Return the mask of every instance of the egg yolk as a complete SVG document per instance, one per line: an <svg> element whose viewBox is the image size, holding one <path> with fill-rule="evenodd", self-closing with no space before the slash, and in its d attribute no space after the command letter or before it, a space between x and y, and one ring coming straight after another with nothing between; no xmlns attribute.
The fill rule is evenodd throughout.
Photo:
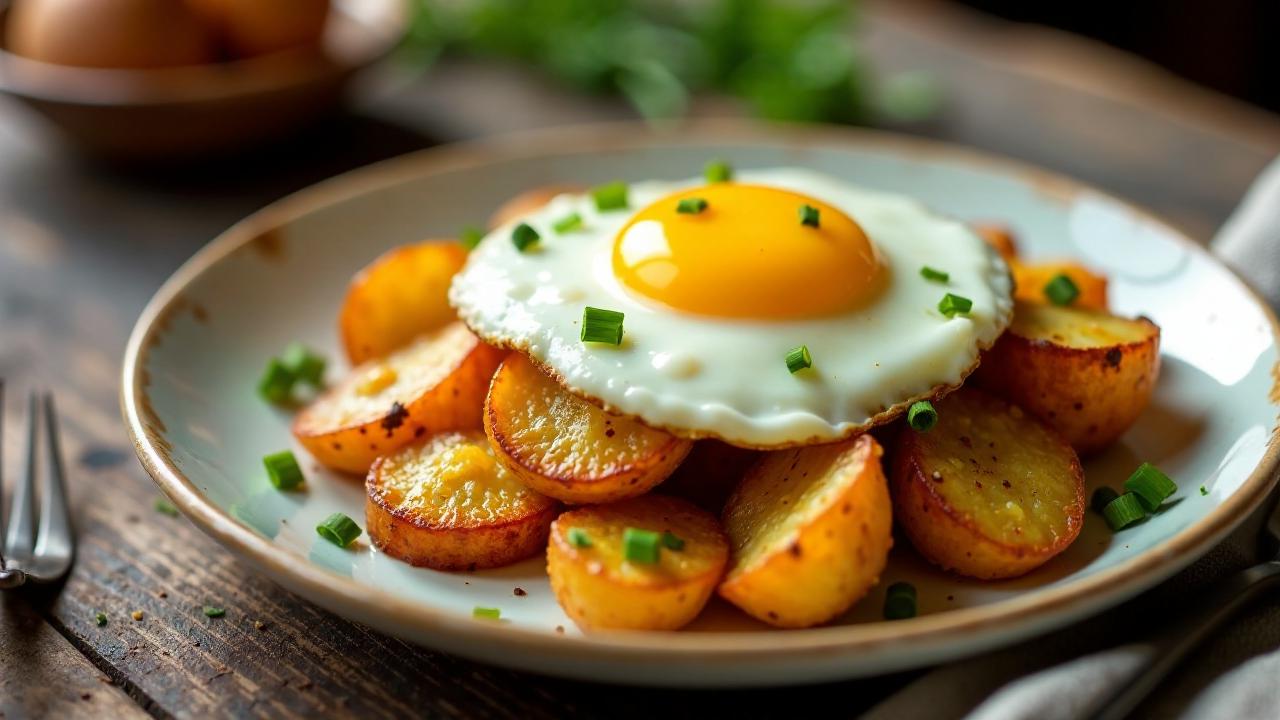
<svg viewBox="0 0 1280 720"><path fill-rule="evenodd" d="M882 259L860 226L837 208L816 199L786 190L737 183L719 183L674 193L641 210L616 236L611 262L616 276L629 291L677 310L695 314L744 319L777 320L828 316L864 307L883 290L888 276ZM818 210L817 227L801 223L801 209L806 205ZM682 200L705 200L705 206L699 212L678 212Z"/></svg>

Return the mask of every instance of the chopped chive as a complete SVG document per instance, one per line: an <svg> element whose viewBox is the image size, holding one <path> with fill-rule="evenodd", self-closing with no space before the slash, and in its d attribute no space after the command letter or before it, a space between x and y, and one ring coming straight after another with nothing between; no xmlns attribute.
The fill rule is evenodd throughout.
<svg viewBox="0 0 1280 720"><path fill-rule="evenodd" d="M317 526L316 531L321 537L340 547L346 547L363 533L361 529L349 516L339 512L332 514Z"/></svg>
<svg viewBox="0 0 1280 720"><path fill-rule="evenodd" d="M1105 507L1120 495L1114 490L1106 485L1095 490L1091 497L1090 505L1094 512L1103 515Z"/></svg>
<svg viewBox="0 0 1280 720"><path fill-rule="evenodd" d="M702 198L692 197L694 198L684 198L679 201L677 205L677 213L684 214L698 214L704 211L708 206L708 202Z"/></svg>
<svg viewBox="0 0 1280 720"><path fill-rule="evenodd" d="M525 223L521 223L512 230L512 241L517 250L522 253L541 240L540 235L534 228Z"/></svg>
<svg viewBox="0 0 1280 720"><path fill-rule="evenodd" d="M704 178L709 183L729 182L733 177L733 171L731 166L725 161L721 159L716 159L707 163L704 169Z"/></svg>
<svg viewBox="0 0 1280 720"><path fill-rule="evenodd" d="M1080 294L1078 287L1066 274L1059 274L1054 277L1044 286L1043 291L1046 297L1054 304L1060 306L1070 305Z"/></svg>
<svg viewBox="0 0 1280 720"><path fill-rule="evenodd" d="M597 308L588 306L584 308L580 338L582 342L596 342L617 345L622 343L624 313L615 311Z"/></svg>
<svg viewBox="0 0 1280 720"><path fill-rule="evenodd" d="M629 562L648 564L658 563L661 544L661 535L656 532L629 527L624 530L623 537L624 557Z"/></svg>
<svg viewBox="0 0 1280 720"><path fill-rule="evenodd" d="M1201 496L1205 496L1209 495L1209 492L1205 485L1201 485L1199 489Z"/></svg>
<svg viewBox="0 0 1280 720"><path fill-rule="evenodd" d="M258 392L261 397L274 404L282 404L291 400L292 390L297 378L279 358L272 358L268 363L258 384Z"/></svg>
<svg viewBox="0 0 1280 720"><path fill-rule="evenodd" d="M922 277L928 280L936 282L945 283L949 281L949 273L932 268L928 266L924 266L919 270Z"/></svg>
<svg viewBox="0 0 1280 720"><path fill-rule="evenodd" d="M683 550L686 544L684 540L673 533L669 531L664 531L661 538L662 545L668 549L675 551L679 551Z"/></svg>
<svg viewBox="0 0 1280 720"><path fill-rule="evenodd" d="M947 293L938 304L938 311L948 318L952 318L958 315L966 315L972 310L972 301L967 298L950 293Z"/></svg>
<svg viewBox="0 0 1280 720"><path fill-rule="evenodd" d="M1113 531L1118 531L1146 517L1146 512L1140 499L1133 493L1126 493L1119 496L1104 507L1103 514L1109 525Z"/></svg>
<svg viewBox="0 0 1280 720"><path fill-rule="evenodd" d="M552 223L552 228L558 234L564 234L578 229L582 227L583 221L581 215L576 212L572 212L567 215Z"/></svg>
<svg viewBox="0 0 1280 720"><path fill-rule="evenodd" d="M204 615L210 618L219 618L225 616L226 612L225 609L206 605L203 608Z"/></svg>
<svg viewBox="0 0 1280 720"><path fill-rule="evenodd" d="M1177 485L1157 468L1149 463L1143 462L1124 483L1125 489L1130 491L1137 495L1148 512L1155 512L1166 499L1177 491Z"/></svg>
<svg viewBox="0 0 1280 720"><path fill-rule="evenodd" d="M574 527L567 530L567 539L572 546L578 548L589 548L593 545L589 535L583 528Z"/></svg>
<svg viewBox="0 0 1280 720"><path fill-rule="evenodd" d="M789 371L793 374L801 370L812 367L812 357L806 345L801 345L792 349L786 354L785 359L786 365Z"/></svg>
<svg viewBox="0 0 1280 720"><path fill-rule="evenodd" d="M263 463L271 483L277 490L291 490L296 488L304 482L304 476L294 454L289 449L263 456Z"/></svg>
<svg viewBox="0 0 1280 720"><path fill-rule="evenodd" d="M95 623L99 626L105 626L108 621L108 616L103 612L99 611L94 614Z"/></svg>
<svg viewBox="0 0 1280 720"><path fill-rule="evenodd" d="M883 614L886 620L908 619L917 616L917 592L914 586L905 582L897 582L887 588Z"/></svg>
<svg viewBox="0 0 1280 720"><path fill-rule="evenodd" d="M467 226L460 231L459 240L461 245L468 251L474 250L483 239L485 235L484 231L475 226Z"/></svg>
<svg viewBox="0 0 1280 720"><path fill-rule="evenodd" d="M300 381L317 388L323 386L323 377L326 367L326 362L325 358L313 352L308 348L300 343L291 343L286 349L282 357L282 363L288 371L292 373L296 381Z"/></svg>
<svg viewBox="0 0 1280 720"><path fill-rule="evenodd" d="M800 207L798 212L801 224L807 226L816 228L819 227L819 218L820 214L818 209L806 204Z"/></svg>
<svg viewBox="0 0 1280 720"><path fill-rule="evenodd" d="M595 187L591 192L597 209L602 212L628 208L628 185L620 180Z"/></svg>
<svg viewBox="0 0 1280 720"><path fill-rule="evenodd" d="M165 498L156 498L153 505L154 510L159 513L173 517L178 517L180 514L177 508Z"/></svg>
<svg viewBox="0 0 1280 720"><path fill-rule="evenodd" d="M918 432L927 432L933 428L937 423L938 417L937 411L929 401L925 400L916 402L909 407L907 415L907 422L912 429Z"/></svg>
<svg viewBox="0 0 1280 720"><path fill-rule="evenodd" d="M499 608L493 608L477 606L473 608L473 617L493 620L497 620L501 618L501 612Z"/></svg>

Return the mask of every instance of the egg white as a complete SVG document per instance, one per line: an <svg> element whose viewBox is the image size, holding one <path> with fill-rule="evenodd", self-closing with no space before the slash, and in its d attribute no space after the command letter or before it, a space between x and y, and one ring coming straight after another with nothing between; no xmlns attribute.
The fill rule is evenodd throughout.
<svg viewBox="0 0 1280 720"><path fill-rule="evenodd" d="M670 193L704 184L701 179L631 183L628 211L598 212L588 195L562 195L522 219L541 234L541 243L522 254L510 240L514 223L494 230L477 246L451 286L450 299L464 322L486 342L523 351L554 374L567 388L608 408L686 437L715 437L746 447L779 447L834 441L895 417L911 402L958 386L1011 320L1013 283L1004 260L963 223L931 213L915 199L859 188L832 177L802 169L782 168L738 172L737 181L794 190L836 206L859 223L885 259L891 278L884 292L868 307L843 315L788 321L746 321L681 313L630 293L612 273L613 238L636 212ZM586 305L625 312L624 342L618 347L579 340L583 309ZM945 318L936 307L947 291L973 300L969 315ZM787 352L802 343L810 349L814 367L792 375L784 362ZM551 225L572 211L582 215L582 229L558 235ZM927 280L918 272L925 265L950 273L946 284Z"/></svg>

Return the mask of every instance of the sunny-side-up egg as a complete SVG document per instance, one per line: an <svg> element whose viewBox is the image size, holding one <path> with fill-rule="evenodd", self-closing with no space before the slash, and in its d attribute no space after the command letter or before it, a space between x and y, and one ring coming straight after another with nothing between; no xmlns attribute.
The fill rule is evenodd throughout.
<svg viewBox="0 0 1280 720"><path fill-rule="evenodd" d="M836 440L898 416L911 403L957 386L1008 324L1012 310L1012 283L1006 263L963 223L934 214L912 198L868 190L807 170L784 168L743 172L731 182L639 182L605 192L601 210L594 195L562 195L532 214L492 231L478 245L451 286L450 299L468 325L487 342L523 351L552 372L571 390L610 409L686 437L716 437L745 447L782 447ZM588 308L622 313L622 342L583 341L582 330ZM607 331L616 317L609 314L600 323Z"/></svg>

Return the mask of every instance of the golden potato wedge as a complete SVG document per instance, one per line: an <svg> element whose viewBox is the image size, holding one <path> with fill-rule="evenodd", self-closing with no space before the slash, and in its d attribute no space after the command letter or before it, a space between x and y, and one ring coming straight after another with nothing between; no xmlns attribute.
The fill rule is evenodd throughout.
<svg viewBox="0 0 1280 720"><path fill-rule="evenodd" d="M357 367L348 377L315 400L294 418L292 433L318 461L330 468L363 475L378 456L387 454L426 434L447 430L480 429L484 396L491 378L505 352L481 342L461 323L456 321L427 335L381 360L374 360Z"/></svg>
<svg viewBox="0 0 1280 720"><path fill-rule="evenodd" d="M1105 448L1129 428L1146 407L1158 379L1160 328L1146 318L1126 319L1104 313L1018 301L1010 328L984 356L975 377L977 385L1018 405L1060 432L1082 456Z"/></svg>
<svg viewBox="0 0 1280 720"><path fill-rule="evenodd" d="M386 554L417 566L443 570L472 570L504 566L537 555L544 547L559 504L523 486L497 462L484 435L478 431L441 433L376 460L366 480L366 524L372 542Z"/></svg>
<svg viewBox="0 0 1280 720"><path fill-rule="evenodd" d="M646 426L630 418L613 415L570 393L523 355L514 352L506 358L492 380L484 406L484 428L500 460L527 486L551 497L570 503L599 503L615 501L644 494L664 480L688 454L693 442Z"/></svg>
<svg viewBox="0 0 1280 720"><path fill-rule="evenodd" d="M553 523L547 553L547 568L553 593L568 616L583 629L676 630L694 619L703 608L723 574L729 556L728 543L715 517L682 499L652 494L607 505L587 506L562 513ZM660 543L656 563L628 560L625 541L628 528L660 534L670 532L684 544L677 550Z"/></svg>
<svg viewBox="0 0 1280 720"><path fill-rule="evenodd" d="M973 230L1002 256L1006 261L1011 263L1018 258L1018 250L1016 241L1011 230L1005 226L992 223L978 223L971 226Z"/></svg>
<svg viewBox="0 0 1280 720"><path fill-rule="evenodd" d="M731 568L719 588L720 595L753 616L772 625L791 628L807 627L830 621L848 609L877 583L892 545L890 497L881 464L882 447L868 434L844 442L768 453L750 469L725 506L723 521L733 549Z"/></svg>
<svg viewBox="0 0 1280 720"><path fill-rule="evenodd" d="M427 241L394 249L384 254L354 276L348 287L339 316L340 337L349 360L354 366L383 356L410 343L421 334L437 329L455 320L457 315L447 302L447 292L453 276L465 262L466 252L458 243L449 241Z"/></svg>
<svg viewBox="0 0 1280 720"><path fill-rule="evenodd" d="M733 490L744 476L748 468L762 456L761 452L735 446L716 440L700 440L694 442L693 449L657 491L686 499L705 509L718 515Z"/></svg>
<svg viewBox="0 0 1280 720"><path fill-rule="evenodd" d="M937 402L938 422L928 433L904 429L899 436L891 474L895 520L919 552L929 561L945 569L980 579L1007 578L1025 574L1064 550L1081 531L1084 508L1083 470L1074 451L1058 434L1015 405L977 390L964 388Z"/></svg>
<svg viewBox="0 0 1280 720"><path fill-rule="evenodd" d="M569 184L552 184L531 189L521 193L510 199L498 208L489 218L488 226L491 230L516 220L541 208L558 195L568 193L582 193L586 189L579 185Z"/></svg>
<svg viewBox="0 0 1280 720"><path fill-rule="evenodd" d="M1070 278L1079 290L1079 294L1070 306L1103 311L1108 310L1107 290L1108 282L1106 277L1099 275L1076 263L1069 261L1034 263L1013 262L1011 266L1016 285L1015 299L1044 304L1051 303L1045 293L1045 288L1057 275L1065 275Z"/></svg>

